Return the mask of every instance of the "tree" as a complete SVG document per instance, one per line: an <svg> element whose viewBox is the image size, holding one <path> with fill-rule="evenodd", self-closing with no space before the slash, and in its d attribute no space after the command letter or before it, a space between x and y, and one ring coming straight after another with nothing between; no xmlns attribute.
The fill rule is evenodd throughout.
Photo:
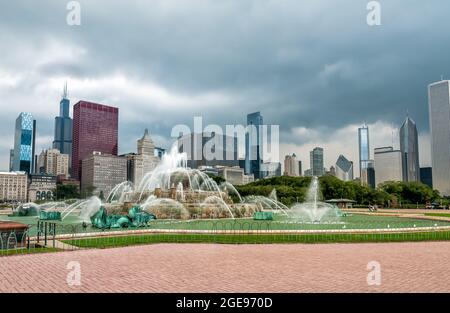
<svg viewBox="0 0 450 313"><path fill-rule="evenodd" d="M55 191L53 193L55 196L56 200L60 200L73 199L80 198L80 195L78 191L78 186L74 185L66 185L58 184L56 187Z"/></svg>

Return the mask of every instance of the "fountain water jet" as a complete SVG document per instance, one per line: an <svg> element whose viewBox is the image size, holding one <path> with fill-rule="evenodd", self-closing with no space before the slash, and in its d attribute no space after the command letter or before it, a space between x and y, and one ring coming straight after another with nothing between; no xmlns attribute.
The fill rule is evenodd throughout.
<svg viewBox="0 0 450 313"><path fill-rule="evenodd" d="M319 181L317 177L313 177L309 188L307 193L306 202L299 204L294 205L291 209L291 216L295 218L308 221L314 223L320 223L326 221L334 220L340 218L342 215L341 211L335 206L320 201L320 196Z"/></svg>

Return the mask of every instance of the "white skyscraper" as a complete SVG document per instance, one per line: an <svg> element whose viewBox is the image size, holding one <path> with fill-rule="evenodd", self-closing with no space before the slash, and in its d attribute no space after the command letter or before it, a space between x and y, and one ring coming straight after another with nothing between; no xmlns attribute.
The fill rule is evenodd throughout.
<svg viewBox="0 0 450 313"><path fill-rule="evenodd" d="M450 81L446 80L447 81L439 81L428 86L430 128L431 142L431 152L433 179L433 188L441 192L441 195L450 196Z"/></svg>

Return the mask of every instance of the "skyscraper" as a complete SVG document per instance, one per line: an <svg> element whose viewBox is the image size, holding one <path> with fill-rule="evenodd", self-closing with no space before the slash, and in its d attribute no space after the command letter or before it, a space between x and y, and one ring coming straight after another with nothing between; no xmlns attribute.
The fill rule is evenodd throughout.
<svg viewBox="0 0 450 313"><path fill-rule="evenodd" d="M358 129L359 162L360 168L360 179L362 185L369 185L369 182L367 180L367 169L370 162L370 155L369 134L369 130L367 125L365 125Z"/></svg>
<svg viewBox="0 0 450 313"><path fill-rule="evenodd" d="M335 169L336 177L344 181L352 181L353 179L353 162L350 161L342 155L341 154L336 162L336 166Z"/></svg>
<svg viewBox="0 0 450 313"><path fill-rule="evenodd" d="M433 178L433 188L438 190L443 195L450 196L450 127L450 81L446 80L447 81L440 81L429 85L428 89L430 130L431 140L431 153Z"/></svg>
<svg viewBox="0 0 450 313"><path fill-rule="evenodd" d="M36 123L31 114L32 113L21 112L16 120L15 128L14 155L13 170L26 172L30 174L33 173L34 155L34 146L35 136L34 134L36 126Z"/></svg>
<svg viewBox="0 0 450 313"><path fill-rule="evenodd" d="M247 115L247 124L248 130L246 134L246 143L245 174L254 174L255 179L261 178L261 164L263 163L263 159L261 155L263 151L261 133L261 127L263 124L263 118L259 112L255 112Z"/></svg>
<svg viewBox="0 0 450 313"><path fill-rule="evenodd" d="M95 103L85 101L81 101L74 105L72 160L72 176L76 179L80 179L82 174L81 171L81 164L82 160L90 156L95 152L99 152L116 156L118 152L118 119L119 109L117 108Z"/></svg>
<svg viewBox="0 0 450 313"><path fill-rule="evenodd" d="M160 160L159 158L155 156L155 148L153 140L151 138L147 129L146 128L143 137L137 141L137 154L131 157L131 172L129 176L136 187L141 183L142 179L146 174L150 172L159 164Z"/></svg>
<svg viewBox="0 0 450 313"><path fill-rule="evenodd" d="M54 138L53 144L53 148L59 150L61 154L69 155L69 164L71 164L72 146L73 126L73 122L70 116L70 100L68 99L67 82L64 87L62 98L60 102L60 109L59 116L55 117Z"/></svg>
<svg viewBox="0 0 450 313"><path fill-rule="evenodd" d="M400 150L394 150L393 147L383 147L381 148L376 148L374 153L375 163L375 176L376 186L382 183L389 181L402 181L403 177L402 164L402 154Z"/></svg>
<svg viewBox="0 0 450 313"><path fill-rule="evenodd" d="M287 155L285 156L284 165L285 170L284 171L284 175L289 176L300 176L300 174L299 163L295 154L291 155Z"/></svg>
<svg viewBox="0 0 450 313"><path fill-rule="evenodd" d="M324 175L324 152L323 148L317 147L310 152L310 164L311 172L312 176L317 176L319 177Z"/></svg>
<svg viewBox="0 0 450 313"><path fill-rule="evenodd" d="M402 154L403 176L403 181L408 182L416 182L420 181L419 149L418 148L418 134L415 122L408 116L405 120L400 129L400 150Z"/></svg>
<svg viewBox="0 0 450 313"><path fill-rule="evenodd" d="M9 167L9 171L12 172L14 167L14 149L10 149L10 158Z"/></svg>

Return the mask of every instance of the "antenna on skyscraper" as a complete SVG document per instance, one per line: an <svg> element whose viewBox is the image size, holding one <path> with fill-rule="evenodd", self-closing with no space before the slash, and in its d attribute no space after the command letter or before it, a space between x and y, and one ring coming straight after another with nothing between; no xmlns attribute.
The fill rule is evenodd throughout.
<svg viewBox="0 0 450 313"><path fill-rule="evenodd" d="M62 98L63 97L65 99L69 98L68 97L68 92L67 81L65 81L63 92Z"/></svg>

